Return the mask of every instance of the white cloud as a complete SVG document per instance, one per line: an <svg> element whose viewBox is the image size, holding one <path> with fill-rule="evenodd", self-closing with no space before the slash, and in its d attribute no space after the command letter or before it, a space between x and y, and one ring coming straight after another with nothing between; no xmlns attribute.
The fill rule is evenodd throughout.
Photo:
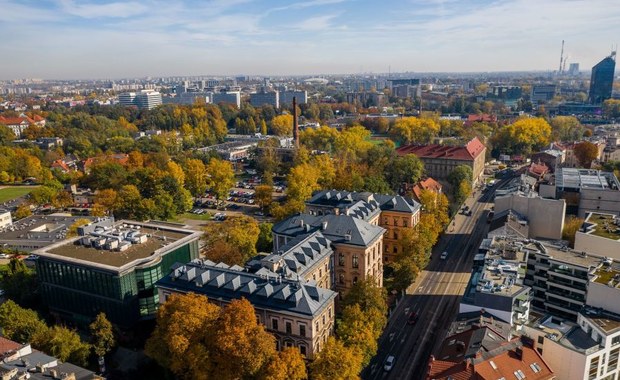
<svg viewBox="0 0 620 380"><path fill-rule="evenodd" d="M98 4L92 3L77 3L73 0L59 0L59 4L64 12L68 14L84 18L92 19L93 18L125 18L132 17L143 14L149 9L146 5L138 2L115 2Z"/></svg>

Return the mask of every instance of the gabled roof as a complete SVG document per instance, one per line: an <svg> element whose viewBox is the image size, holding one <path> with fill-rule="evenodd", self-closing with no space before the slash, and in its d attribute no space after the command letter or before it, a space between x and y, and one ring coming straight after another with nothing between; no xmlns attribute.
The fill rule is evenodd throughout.
<svg viewBox="0 0 620 380"><path fill-rule="evenodd" d="M314 194L311 199L305 203L310 206L328 206L340 209L341 213L359 217L366 220L376 214L377 209L413 213L419 209L420 205L413 198L396 195L387 195L375 193L364 192L363 193L333 190L323 190Z"/></svg>
<svg viewBox="0 0 620 380"><path fill-rule="evenodd" d="M481 154L483 154L486 148L482 142L476 137L463 146L452 146L435 144L421 145L414 144L402 146L395 151L400 155L414 154L422 159L445 159L467 161L473 161Z"/></svg>
<svg viewBox="0 0 620 380"><path fill-rule="evenodd" d="M416 198L419 200L423 190L431 191L437 193L441 193L443 188L441 184L429 176L428 178L422 180L415 185L412 189L412 191Z"/></svg>
<svg viewBox="0 0 620 380"><path fill-rule="evenodd" d="M210 298L221 300L228 302L234 299L245 298L257 308L286 311L307 316L313 316L321 312L327 305L332 303L337 293L327 289L317 287L311 283L290 280L277 275L272 275L268 270L266 274L251 273L240 270L236 270L231 267L215 265L207 260L198 259L186 264L176 264L176 269L156 283L156 287L170 289L184 293L191 292L204 295ZM211 281L201 281L205 278ZM191 276L186 274L192 272Z"/></svg>

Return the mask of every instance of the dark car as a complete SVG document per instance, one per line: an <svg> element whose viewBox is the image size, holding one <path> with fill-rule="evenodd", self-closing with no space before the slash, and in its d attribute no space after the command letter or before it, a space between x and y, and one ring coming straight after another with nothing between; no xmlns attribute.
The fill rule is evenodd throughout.
<svg viewBox="0 0 620 380"><path fill-rule="evenodd" d="M416 312L414 311L412 311L409 316L407 323L411 325L415 324L417 322L418 316Z"/></svg>

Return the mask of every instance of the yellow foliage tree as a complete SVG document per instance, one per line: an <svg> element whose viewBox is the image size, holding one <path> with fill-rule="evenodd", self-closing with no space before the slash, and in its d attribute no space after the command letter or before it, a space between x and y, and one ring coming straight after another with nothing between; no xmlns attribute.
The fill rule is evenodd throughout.
<svg viewBox="0 0 620 380"><path fill-rule="evenodd" d="M307 371L304 359L298 349L294 347L287 347L272 358L260 377L261 380L305 380L308 378Z"/></svg>
<svg viewBox="0 0 620 380"><path fill-rule="evenodd" d="M292 135L293 127L293 116L289 114L285 114L274 117L271 121L271 130L274 135L281 136L287 136Z"/></svg>
<svg viewBox="0 0 620 380"><path fill-rule="evenodd" d="M362 354L358 349L345 346L342 342L338 341L333 337L329 337L321 352L320 351L315 360L311 363L310 368L311 378L315 380L355 380L359 378L359 374L362 369Z"/></svg>
<svg viewBox="0 0 620 380"><path fill-rule="evenodd" d="M394 126L390 129L390 133L394 138L402 143L407 144L414 142L421 143L428 143L438 134L441 128L439 124L434 119L428 118L406 117L400 119L395 122Z"/></svg>
<svg viewBox="0 0 620 380"><path fill-rule="evenodd" d="M235 184L235 180L234 171L231 163L217 158L212 158L206 168L208 175L207 185L214 194L218 200L226 199L229 191Z"/></svg>

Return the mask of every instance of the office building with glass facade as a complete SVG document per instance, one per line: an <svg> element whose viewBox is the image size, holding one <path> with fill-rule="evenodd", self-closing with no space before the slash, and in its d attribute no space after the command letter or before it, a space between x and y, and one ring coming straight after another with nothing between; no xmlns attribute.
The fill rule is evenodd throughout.
<svg viewBox="0 0 620 380"><path fill-rule="evenodd" d="M589 96L589 100L591 104L601 104L606 100L611 98L615 68L615 52L613 54L605 58L594 66L592 69Z"/></svg>
<svg viewBox="0 0 620 380"><path fill-rule="evenodd" d="M123 327L130 327L140 320L153 318L159 303L158 294L154 287L155 282L167 275L175 262L188 262L198 257L200 232L186 229L169 224L144 223L129 221L114 222L107 219L80 228L78 232L80 236L62 241L33 252L39 256L36 265L43 300L54 314L61 318L84 324L90 323L99 312L104 312L113 323Z"/></svg>

